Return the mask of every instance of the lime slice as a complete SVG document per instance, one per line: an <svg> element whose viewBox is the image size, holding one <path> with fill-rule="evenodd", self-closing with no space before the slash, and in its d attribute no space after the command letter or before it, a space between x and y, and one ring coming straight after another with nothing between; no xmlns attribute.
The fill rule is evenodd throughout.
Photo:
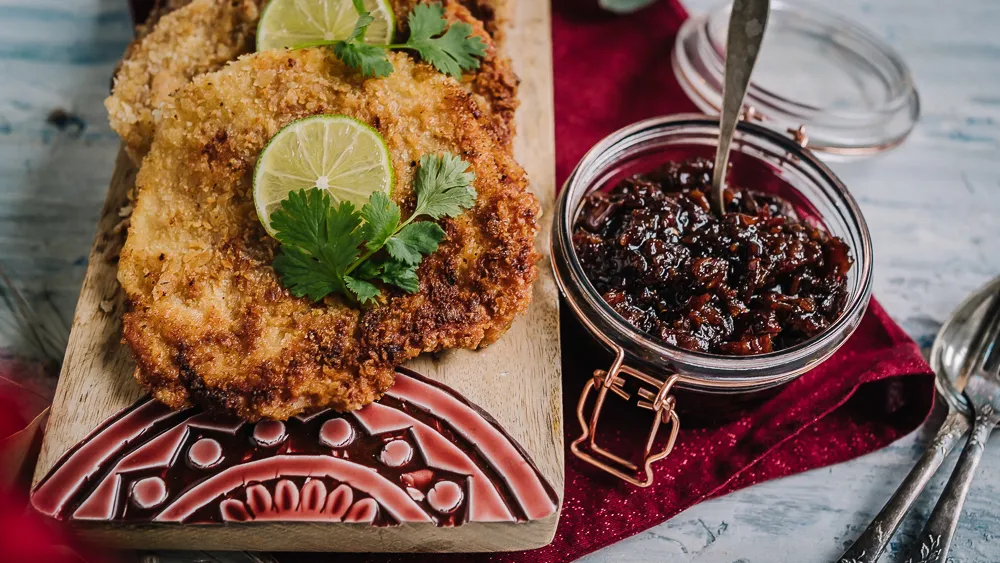
<svg viewBox="0 0 1000 563"><path fill-rule="evenodd" d="M257 51L281 48L297 48L325 42L344 39L350 36L358 19L358 14L352 0L270 0L261 16L257 34ZM385 0L364 0L365 7L374 19L367 29L365 42L386 45L392 44L395 27L394 13Z"/></svg>
<svg viewBox="0 0 1000 563"><path fill-rule="evenodd" d="M319 115L298 120L281 129L270 141L259 156L254 175L254 202L261 222L271 235L275 234L270 224L270 217L290 192L317 187L329 192L334 203L349 201L359 207L366 203L373 192L380 191L390 194L394 183L394 172L386 143L377 131L365 123L344 115Z"/></svg>

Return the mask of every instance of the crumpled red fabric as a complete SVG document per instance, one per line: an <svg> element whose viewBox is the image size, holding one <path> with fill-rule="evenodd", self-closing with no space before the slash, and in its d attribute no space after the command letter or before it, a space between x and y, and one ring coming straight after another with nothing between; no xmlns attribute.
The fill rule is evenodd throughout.
<svg viewBox="0 0 1000 563"><path fill-rule="evenodd" d="M47 372L48 365L0 356L0 563L108 563L114 561L112 555L96 550L78 541L60 525L52 522L28 508L27 492L35 459L41 444L41 433L51 396L51 385L55 377Z"/></svg>

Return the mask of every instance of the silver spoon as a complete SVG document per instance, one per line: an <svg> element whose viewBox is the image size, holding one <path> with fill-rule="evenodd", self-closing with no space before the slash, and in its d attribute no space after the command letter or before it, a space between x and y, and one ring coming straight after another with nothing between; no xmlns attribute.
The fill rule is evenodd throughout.
<svg viewBox="0 0 1000 563"><path fill-rule="evenodd" d="M964 394L973 407L974 415L972 431L952 474L920 535L921 543L909 561L913 563L945 563L948 559L948 554L967 495L990 434L1000 421L1000 297L994 296L988 310L985 324L984 337L980 339L973 367L969 372Z"/></svg>
<svg viewBox="0 0 1000 563"><path fill-rule="evenodd" d="M937 390L948 406L948 415L931 444L894 494L864 532L839 560L840 563L874 563L879 559L893 535L916 499L953 448L970 429L971 409L962 393L974 362L980 354L991 304L1000 300L1000 276L969 296L952 314L938 332L931 351L930 364L935 373Z"/></svg>
<svg viewBox="0 0 1000 563"><path fill-rule="evenodd" d="M752 72L758 56L769 14L770 0L734 0L729 23L726 49L722 108L720 119L720 136L715 159L712 186L713 204L718 215L725 215L725 206L723 196L730 149L737 122L740 114Z"/></svg>

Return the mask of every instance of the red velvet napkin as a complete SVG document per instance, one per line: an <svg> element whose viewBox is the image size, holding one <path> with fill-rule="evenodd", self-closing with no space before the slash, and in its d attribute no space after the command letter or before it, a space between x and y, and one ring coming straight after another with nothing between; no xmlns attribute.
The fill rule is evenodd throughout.
<svg viewBox="0 0 1000 563"><path fill-rule="evenodd" d="M930 412L934 397L933 375L915 345L874 300L855 335L835 356L813 371L797 379L765 403L716 428L683 427L673 453L656 466L656 484L643 490L620 483L573 457L567 448L565 500L555 541L544 549L519 553L464 555L283 555L281 561L368 561L404 563L430 561L534 563L568 562L660 523L698 502L760 482L852 459L883 447L917 428ZM604 136L629 123L652 116L696 110L675 82L669 61L675 34L686 15L678 0L663 0L631 16L614 16L597 8L592 0L554 0L553 15L557 152L557 173L560 184L587 149ZM565 428L567 444L580 433L573 414L580 390L594 368L609 365L607 357L568 312L563 314ZM605 435L617 451L634 451L645 438L645 427L635 432Z"/></svg>

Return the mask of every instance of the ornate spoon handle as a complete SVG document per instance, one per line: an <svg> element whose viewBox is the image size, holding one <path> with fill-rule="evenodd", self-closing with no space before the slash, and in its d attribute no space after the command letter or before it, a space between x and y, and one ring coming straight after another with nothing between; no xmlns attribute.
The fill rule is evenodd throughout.
<svg viewBox="0 0 1000 563"><path fill-rule="evenodd" d="M975 419L972 433L942 494L934 508L928 521L919 537L921 544L906 563L945 563L964 503L980 460L984 451L986 442L997 422L990 417L981 415Z"/></svg>
<svg viewBox="0 0 1000 563"><path fill-rule="evenodd" d="M951 411L948 415L931 444L880 512L857 540L839 559L839 563L875 563L879 558L912 505L933 475L960 439L968 432L970 425L966 415L957 411Z"/></svg>

